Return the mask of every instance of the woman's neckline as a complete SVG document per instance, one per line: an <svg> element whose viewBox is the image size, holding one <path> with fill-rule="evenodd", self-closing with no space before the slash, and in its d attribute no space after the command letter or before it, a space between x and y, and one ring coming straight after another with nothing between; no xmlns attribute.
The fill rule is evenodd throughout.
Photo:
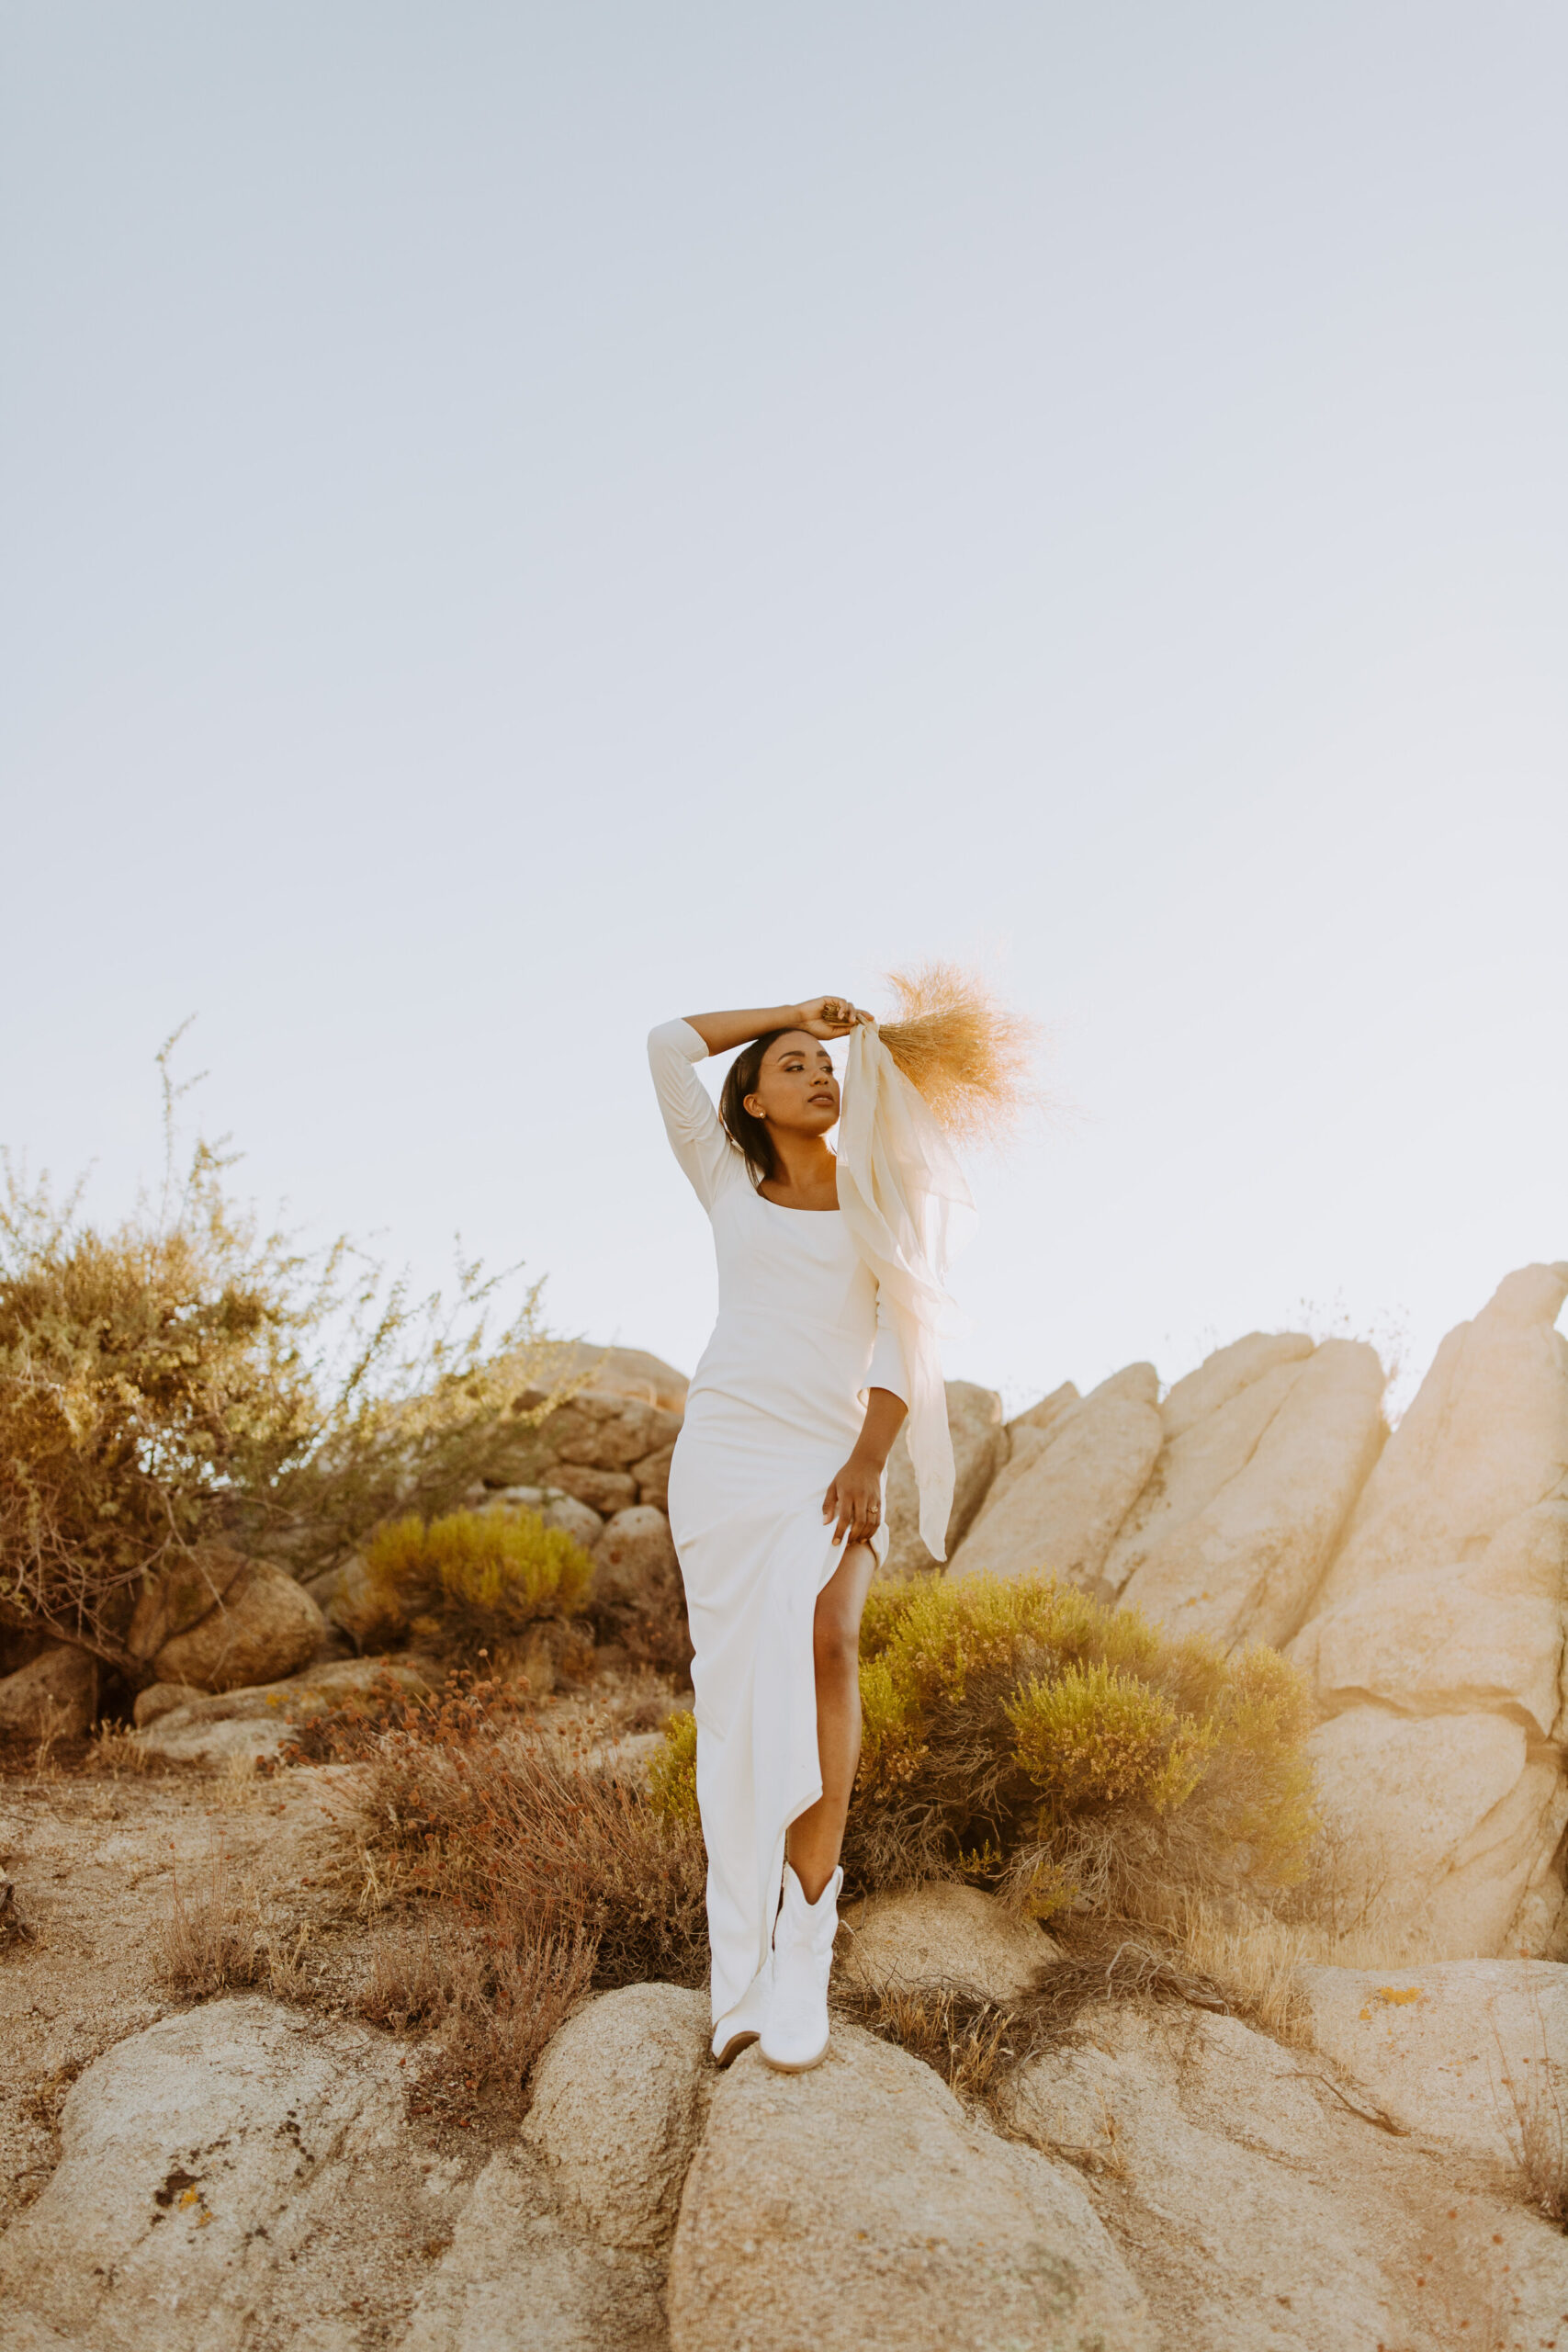
<svg viewBox="0 0 1568 2352"><path fill-rule="evenodd" d="M786 1214L813 1216L818 1215L842 1215L841 1206L836 1204L831 1209L797 1208L790 1204L773 1201L758 1187L754 1187L754 1196L765 1205Z"/></svg>

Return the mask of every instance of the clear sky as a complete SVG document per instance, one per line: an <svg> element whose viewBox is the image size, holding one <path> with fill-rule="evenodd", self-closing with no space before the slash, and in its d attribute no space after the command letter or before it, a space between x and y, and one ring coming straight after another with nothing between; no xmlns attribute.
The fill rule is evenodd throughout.
<svg viewBox="0 0 1568 2352"><path fill-rule="evenodd" d="M843 989L875 1006L880 971L930 955L972 956L1050 1030L1057 1113L1007 1163L975 1170L984 1221L957 1283L973 1327L949 1368L1002 1387L1010 1404L1150 1355L1168 1379L1248 1328L1404 1328L1413 1365L1517 1262L1568 1254L1568 17L1560 6L1377 0L740 6L18 0L0 56L3 252L0 1136L65 1174L96 1160L89 1204L112 1216L157 1159L153 1050L187 1012L208 1125L235 1133L244 1188L321 1235L346 1227L434 1276L451 1240L547 1275L556 1323L694 1363L712 1312L707 1230L665 1150L642 1061L646 1028L671 1013Z"/></svg>

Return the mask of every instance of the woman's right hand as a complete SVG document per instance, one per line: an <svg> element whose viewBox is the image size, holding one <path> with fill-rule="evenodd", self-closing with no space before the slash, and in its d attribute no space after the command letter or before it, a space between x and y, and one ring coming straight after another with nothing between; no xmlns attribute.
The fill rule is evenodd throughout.
<svg viewBox="0 0 1568 2352"><path fill-rule="evenodd" d="M811 1035L822 1039L842 1036L857 1026L874 1023L874 1016L857 1008L845 997L829 995L804 1002L797 1008L800 1017L798 1025Z"/></svg>

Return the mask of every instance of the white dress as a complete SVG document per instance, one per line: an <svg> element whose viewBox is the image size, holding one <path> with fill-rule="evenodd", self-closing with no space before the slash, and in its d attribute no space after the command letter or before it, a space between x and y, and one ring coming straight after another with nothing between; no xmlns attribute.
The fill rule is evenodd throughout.
<svg viewBox="0 0 1568 2352"><path fill-rule="evenodd" d="M815 1601L843 1555L822 1514L825 1491L857 1443L871 1386L908 1396L902 1348L841 1211L792 1211L762 1197L692 1065L708 1054L699 1033L679 1019L652 1030L648 1045L654 1080L673 1151L712 1220L720 1286L717 1322L692 1382L669 1480L669 1517L682 1574L694 1652L697 1792L708 1859L707 1896L715 2021L738 2003L766 1958L780 1894L786 1826L821 1795L812 1646ZM886 1524L874 1541L879 1560L886 1555Z"/></svg>

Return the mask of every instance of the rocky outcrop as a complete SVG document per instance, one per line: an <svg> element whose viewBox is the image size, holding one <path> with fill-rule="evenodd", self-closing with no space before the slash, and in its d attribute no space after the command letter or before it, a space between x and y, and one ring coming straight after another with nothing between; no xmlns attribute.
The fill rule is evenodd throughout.
<svg viewBox="0 0 1568 2352"><path fill-rule="evenodd" d="M679 1589L679 1566L668 1521L661 1510L649 1504L621 1510L607 1522L593 1549L596 1599L611 1609L632 1610L674 1597Z"/></svg>
<svg viewBox="0 0 1568 2352"><path fill-rule="evenodd" d="M1314 1601L1314 1616L1325 1612L1383 1577L1473 1561L1509 1521L1560 1493L1568 1476L1568 1341L1552 1328L1568 1295L1568 1264L1528 1266L1507 1276L1480 1316L1450 1331L1359 1499L1337 1557Z"/></svg>
<svg viewBox="0 0 1568 2352"><path fill-rule="evenodd" d="M42 1650L30 1663L0 1680L0 1735L32 1739L81 1737L89 1731L97 1713L98 1665L89 1654L72 1645L55 1644Z"/></svg>
<svg viewBox="0 0 1568 2352"><path fill-rule="evenodd" d="M969 1382L953 1381L946 1384L947 1416L954 1462L954 1491L948 1522L946 1549L949 1561L973 1521L1010 1450L998 1394ZM930 1572L937 1566L919 1533L919 1495L905 1430L901 1430L887 1462L886 1506L889 1545L884 1574L903 1578Z"/></svg>
<svg viewBox="0 0 1568 2352"><path fill-rule="evenodd" d="M1051 1415L1045 1425L1013 1424L1010 1460L997 1476L975 1522L953 1558L948 1574L958 1577L984 1573L1010 1577L1041 1570L1094 1590L1111 1545L1156 1462L1164 1433L1157 1407L1158 1381L1153 1365L1136 1364L1114 1375L1083 1398Z"/></svg>
<svg viewBox="0 0 1568 2352"><path fill-rule="evenodd" d="M1100 2005L1081 2015L1072 2039L1025 2065L1007 2101L1009 2127L1043 2149L1071 2157L1097 2180L1113 2233L1148 2292L1166 2343L1216 2352L1328 2352L1380 2345L1440 2352L1474 2341L1509 2346L1568 2341L1568 2244L1540 2217L1520 2212L1512 2185L1462 2173L1465 2137L1427 2154L1378 2128L1379 2105L1355 2086L1347 2093L1319 2058L1280 2047L1234 2018Z"/></svg>
<svg viewBox="0 0 1568 2352"><path fill-rule="evenodd" d="M1298 1984L1308 2007L1313 2042L1370 2092L1396 2128L1485 2160L1506 2177L1513 2174L1520 2157L1521 2133L1532 2113L1555 2132L1561 2160L1568 2164L1568 1971L1548 1962L1483 1960L1427 1965L1403 1974L1309 1966L1298 1971Z"/></svg>
<svg viewBox="0 0 1568 2352"><path fill-rule="evenodd" d="M1189 1419L1201 1390L1178 1400L1173 1436L1156 1474L1156 1484L1107 1566L1121 1599L1174 1632L1203 1634L1230 1646L1251 1640L1279 1645L1299 1627L1345 1522L1384 1442L1382 1400L1385 1376L1374 1349L1362 1343L1328 1340L1303 1357L1267 1360L1269 1351L1252 1345L1263 1369L1206 1412Z"/></svg>
<svg viewBox="0 0 1568 2352"><path fill-rule="evenodd" d="M1010 1911L996 1898L973 1886L933 1883L872 1896L845 1909L836 1951L845 1976L876 1991L954 1992L1003 2006L1021 1999L1035 1988L1044 1964L1056 1955L1057 1946L1037 1923Z"/></svg>
<svg viewBox="0 0 1568 2352"><path fill-rule="evenodd" d="M1292 1651L1330 1718L1312 1739L1325 1812L1348 1849L1368 1857L1388 1947L1435 1959L1555 1950L1568 1925L1561 1848L1568 1810L1562 1770L1564 1616L1568 1604L1568 1343L1551 1328L1568 1293L1568 1265L1532 1265L1509 1275L1477 1318L1451 1332L1361 1495Z"/></svg>
<svg viewBox="0 0 1568 2352"><path fill-rule="evenodd" d="M1144 2298L1073 2172L1032 2149L1016 2145L973 2123L941 2080L912 2056L852 2028L837 2028L829 2060L813 2074L791 2077L771 2072L750 2049L718 2080L704 2140L685 2181L667 2290L671 2352L736 2352L743 2345L808 2346L816 2352L930 2352L937 2345L968 2352L1003 2346L1031 2352L1154 2352L1156 2339Z"/></svg>

